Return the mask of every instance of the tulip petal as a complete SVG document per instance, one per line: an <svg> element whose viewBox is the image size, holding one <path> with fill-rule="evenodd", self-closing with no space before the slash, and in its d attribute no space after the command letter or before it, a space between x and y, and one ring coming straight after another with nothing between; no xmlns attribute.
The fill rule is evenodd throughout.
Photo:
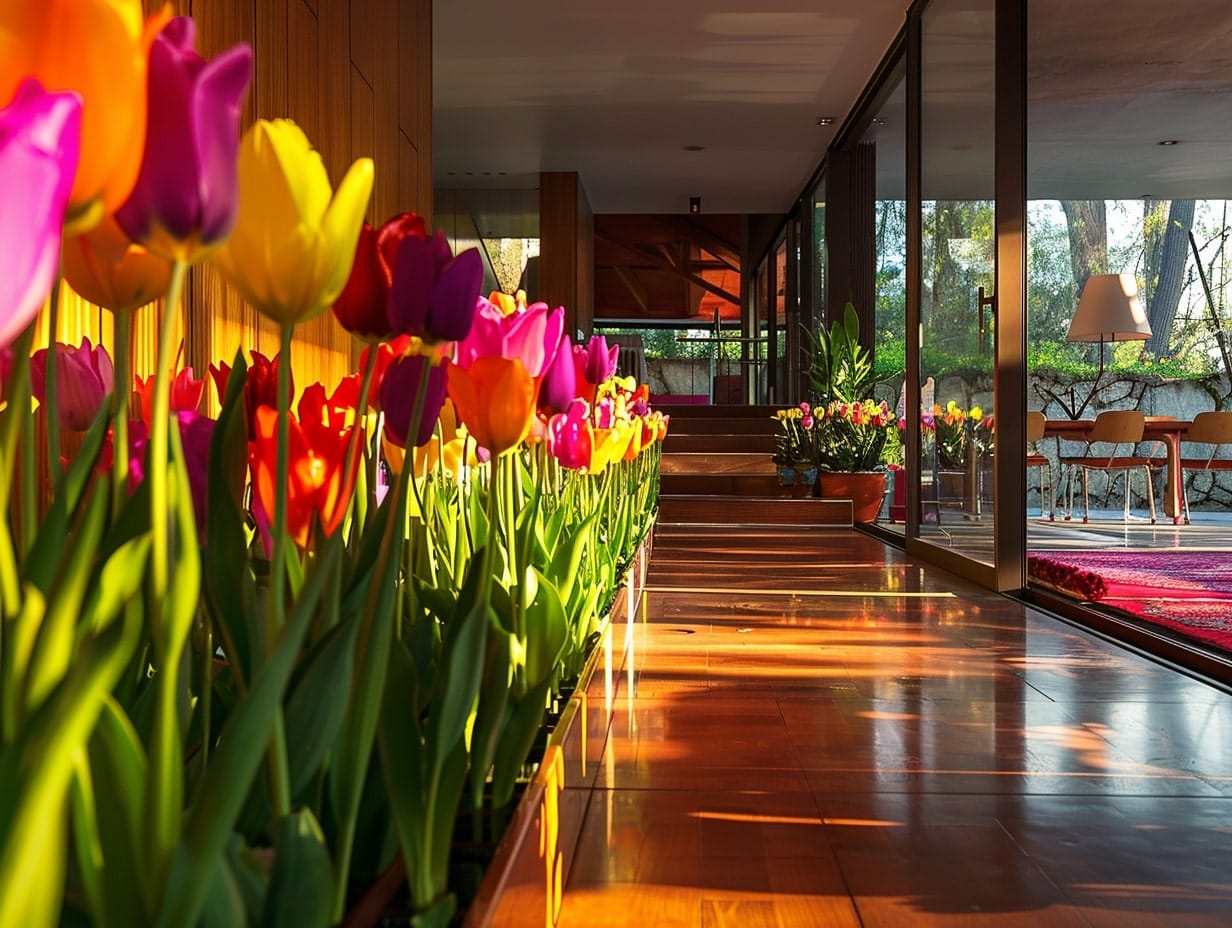
<svg viewBox="0 0 1232 928"><path fill-rule="evenodd" d="M321 283L319 310L333 303L349 276L359 232L373 188L375 177L374 162L368 158L361 158L353 162L329 205L321 222L321 231L324 247L332 254L334 261L329 273Z"/></svg>
<svg viewBox="0 0 1232 928"><path fill-rule="evenodd" d="M31 321L42 306L51 287L59 262L61 229L78 159L81 121L81 103L74 94L44 92L36 81L23 82L12 102L0 114L0 255L4 256L5 273L0 276L0 347L6 347Z"/></svg>
<svg viewBox="0 0 1232 928"><path fill-rule="evenodd" d="M483 266L478 250L472 247L456 256L444 266L431 291L425 326L429 335L439 341L459 341L467 335L472 325L476 302L483 284Z"/></svg>

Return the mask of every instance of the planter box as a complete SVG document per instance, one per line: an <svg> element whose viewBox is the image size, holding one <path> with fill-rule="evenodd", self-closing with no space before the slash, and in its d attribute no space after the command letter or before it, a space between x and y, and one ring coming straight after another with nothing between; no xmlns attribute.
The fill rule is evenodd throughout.
<svg viewBox="0 0 1232 928"><path fill-rule="evenodd" d="M517 807L478 892L466 914L463 928L550 928L556 922L587 809L614 714L615 703L622 686L624 662L633 635L652 539L648 534L626 572L625 580L612 605L603 634L584 666L575 689L550 737L543 761Z"/></svg>

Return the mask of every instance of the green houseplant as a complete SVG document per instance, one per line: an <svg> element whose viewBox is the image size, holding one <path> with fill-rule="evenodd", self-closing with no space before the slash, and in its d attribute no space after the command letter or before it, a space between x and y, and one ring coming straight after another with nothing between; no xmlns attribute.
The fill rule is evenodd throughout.
<svg viewBox="0 0 1232 928"><path fill-rule="evenodd" d="M814 397L813 413L817 423L817 462L820 472L822 497L849 498L853 500L853 518L857 521L874 521L880 509L886 486L887 443L897 425L896 416L885 402L873 400L874 370L871 354L859 341L859 321L853 306L847 303L842 320L835 320L828 330L823 325L816 334L808 332L811 351L809 374Z"/></svg>

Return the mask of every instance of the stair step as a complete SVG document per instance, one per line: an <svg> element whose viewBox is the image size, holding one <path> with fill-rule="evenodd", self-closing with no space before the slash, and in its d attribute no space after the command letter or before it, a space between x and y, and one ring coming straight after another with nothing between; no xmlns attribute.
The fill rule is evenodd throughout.
<svg viewBox="0 0 1232 928"><path fill-rule="evenodd" d="M758 452L677 452L664 450L661 461L661 474L678 474L701 475L718 474L775 475L777 469L768 454Z"/></svg>
<svg viewBox="0 0 1232 928"><path fill-rule="evenodd" d="M665 493L659 497L659 524L785 525L795 529L817 527L852 526L852 506L850 500L802 498L761 498L738 495L680 495L673 493Z"/></svg>

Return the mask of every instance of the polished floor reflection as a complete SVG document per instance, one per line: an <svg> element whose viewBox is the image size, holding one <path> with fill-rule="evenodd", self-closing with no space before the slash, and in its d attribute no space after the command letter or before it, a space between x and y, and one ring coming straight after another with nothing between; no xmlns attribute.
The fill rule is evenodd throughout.
<svg viewBox="0 0 1232 928"><path fill-rule="evenodd" d="M1232 924L1232 697L1005 598L987 594L857 532L662 528L655 538L644 609L611 709L614 717L563 902L560 926L1064 926L1224 926Z"/></svg>

